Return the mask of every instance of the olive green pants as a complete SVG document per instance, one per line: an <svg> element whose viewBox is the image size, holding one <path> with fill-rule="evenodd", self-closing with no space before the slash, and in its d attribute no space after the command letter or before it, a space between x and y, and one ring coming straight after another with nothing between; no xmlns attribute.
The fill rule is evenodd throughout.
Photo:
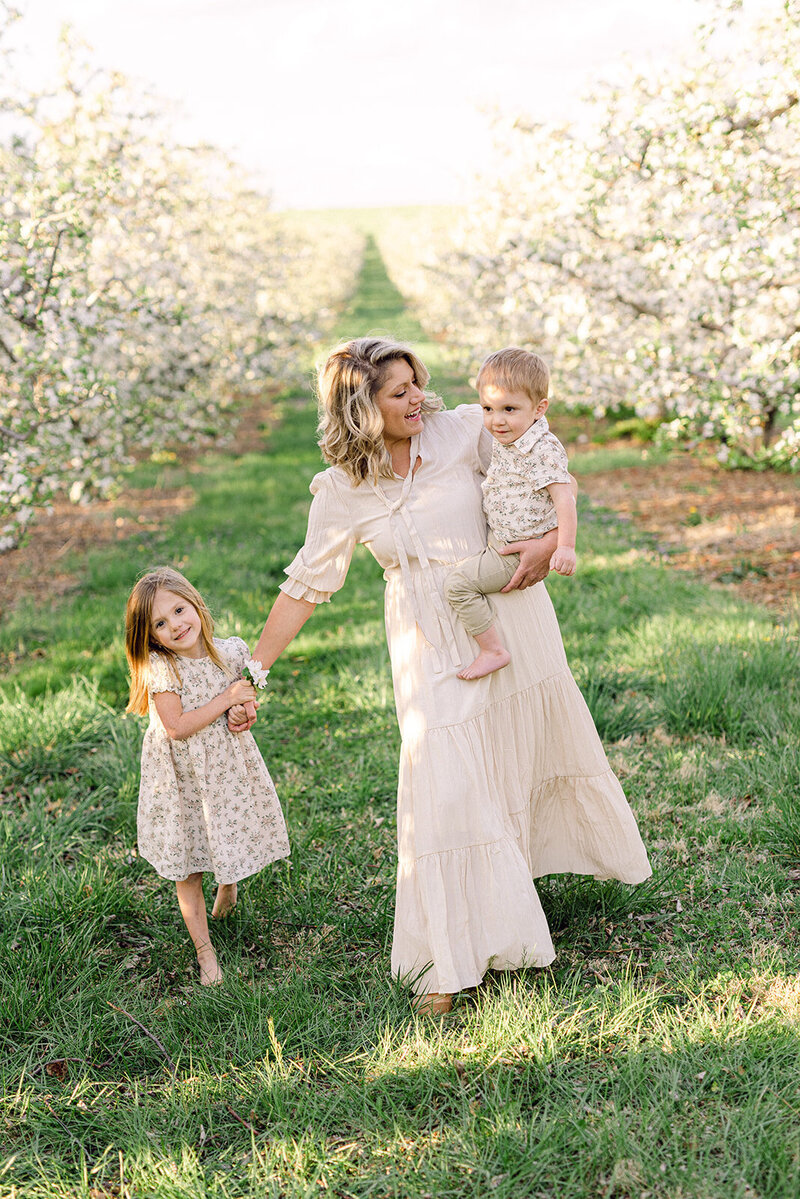
<svg viewBox="0 0 800 1199"><path fill-rule="evenodd" d="M446 577L444 588L446 597L466 629L473 637L484 632L495 622L494 608L486 596L500 591L511 579L519 564L519 554L501 555L498 550L499 543L490 538L490 542L482 552L466 560Z"/></svg>

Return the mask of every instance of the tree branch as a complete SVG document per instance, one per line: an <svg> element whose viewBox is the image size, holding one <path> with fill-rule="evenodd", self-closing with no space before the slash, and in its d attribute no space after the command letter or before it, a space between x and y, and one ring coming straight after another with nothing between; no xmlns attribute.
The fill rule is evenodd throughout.
<svg viewBox="0 0 800 1199"><path fill-rule="evenodd" d="M589 291L602 291L603 289L595 285L578 271L573 268L565 267L559 255L538 254L530 253L528 259L535 259L557 268ZM627 307L631 308L637 315L650 316L656 319L663 319L663 308L648 305L621 294L620 292L608 289L609 294L616 300Z"/></svg>
<svg viewBox="0 0 800 1199"><path fill-rule="evenodd" d="M49 265L47 278L38 304L35 313L36 319L40 316L49 293L60 243L64 230L62 228L58 230Z"/></svg>
<svg viewBox="0 0 800 1199"><path fill-rule="evenodd" d="M797 105L800 99L797 95L789 94L784 103L771 110L736 121L728 117L728 127L725 133L731 133L737 131L744 131L756 128L763 123L771 121L783 115Z"/></svg>
<svg viewBox="0 0 800 1199"><path fill-rule="evenodd" d="M0 348L12 363L16 364L18 360L11 349L9 347L2 336L0 336Z"/></svg>
<svg viewBox="0 0 800 1199"><path fill-rule="evenodd" d="M6 426L0 425L0 437L4 437L7 439L15 440L21 443L25 442L27 439L25 435L11 429Z"/></svg>

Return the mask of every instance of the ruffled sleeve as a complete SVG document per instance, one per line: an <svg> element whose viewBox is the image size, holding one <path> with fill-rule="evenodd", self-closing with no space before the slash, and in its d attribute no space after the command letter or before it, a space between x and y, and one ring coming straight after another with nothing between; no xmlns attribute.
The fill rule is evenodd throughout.
<svg viewBox="0 0 800 1199"><path fill-rule="evenodd" d="M335 479L330 469L316 475L309 486L313 497L310 510L305 544L285 571L288 577L279 589L293 598L304 599L315 604L329 601L332 594L341 588L347 575L355 544L355 533L346 495L347 487Z"/></svg>
<svg viewBox="0 0 800 1199"><path fill-rule="evenodd" d="M149 658L148 679L148 692L152 695L168 691L181 694L182 684L171 662L160 654L151 653Z"/></svg>
<svg viewBox="0 0 800 1199"><path fill-rule="evenodd" d="M475 440L476 461L479 472L485 474L491 459L493 440L491 435L483 424L483 412L479 403L467 403L458 406L451 411L466 424Z"/></svg>

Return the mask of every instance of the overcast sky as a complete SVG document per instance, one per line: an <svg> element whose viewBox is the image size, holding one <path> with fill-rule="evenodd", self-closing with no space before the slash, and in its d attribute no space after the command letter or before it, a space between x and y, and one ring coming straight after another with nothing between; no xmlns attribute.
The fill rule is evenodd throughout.
<svg viewBox="0 0 800 1199"><path fill-rule="evenodd" d="M596 79L618 74L625 55L641 66L682 53L690 46L694 27L710 13L710 0L420 0L16 0L25 15L14 41L28 47L27 70L40 79L53 70L59 28L68 21L93 48L100 65L122 70L178 104L177 132L183 139L211 141L232 153L272 194L279 207L359 206L459 201L476 173L488 161L491 138L486 109L526 113L535 118L571 118Z"/></svg>

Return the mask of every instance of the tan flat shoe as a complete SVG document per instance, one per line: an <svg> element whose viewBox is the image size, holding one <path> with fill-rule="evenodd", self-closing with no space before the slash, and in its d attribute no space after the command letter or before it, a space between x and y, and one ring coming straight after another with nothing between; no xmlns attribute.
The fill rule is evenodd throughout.
<svg viewBox="0 0 800 1199"><path fill-rule="evenodd" d="M449 1013L452 1009L452 995L447 993L430 993L422 995L415 996L412 1002L415 1009L420 1015L439 1015Z"/></svg>

